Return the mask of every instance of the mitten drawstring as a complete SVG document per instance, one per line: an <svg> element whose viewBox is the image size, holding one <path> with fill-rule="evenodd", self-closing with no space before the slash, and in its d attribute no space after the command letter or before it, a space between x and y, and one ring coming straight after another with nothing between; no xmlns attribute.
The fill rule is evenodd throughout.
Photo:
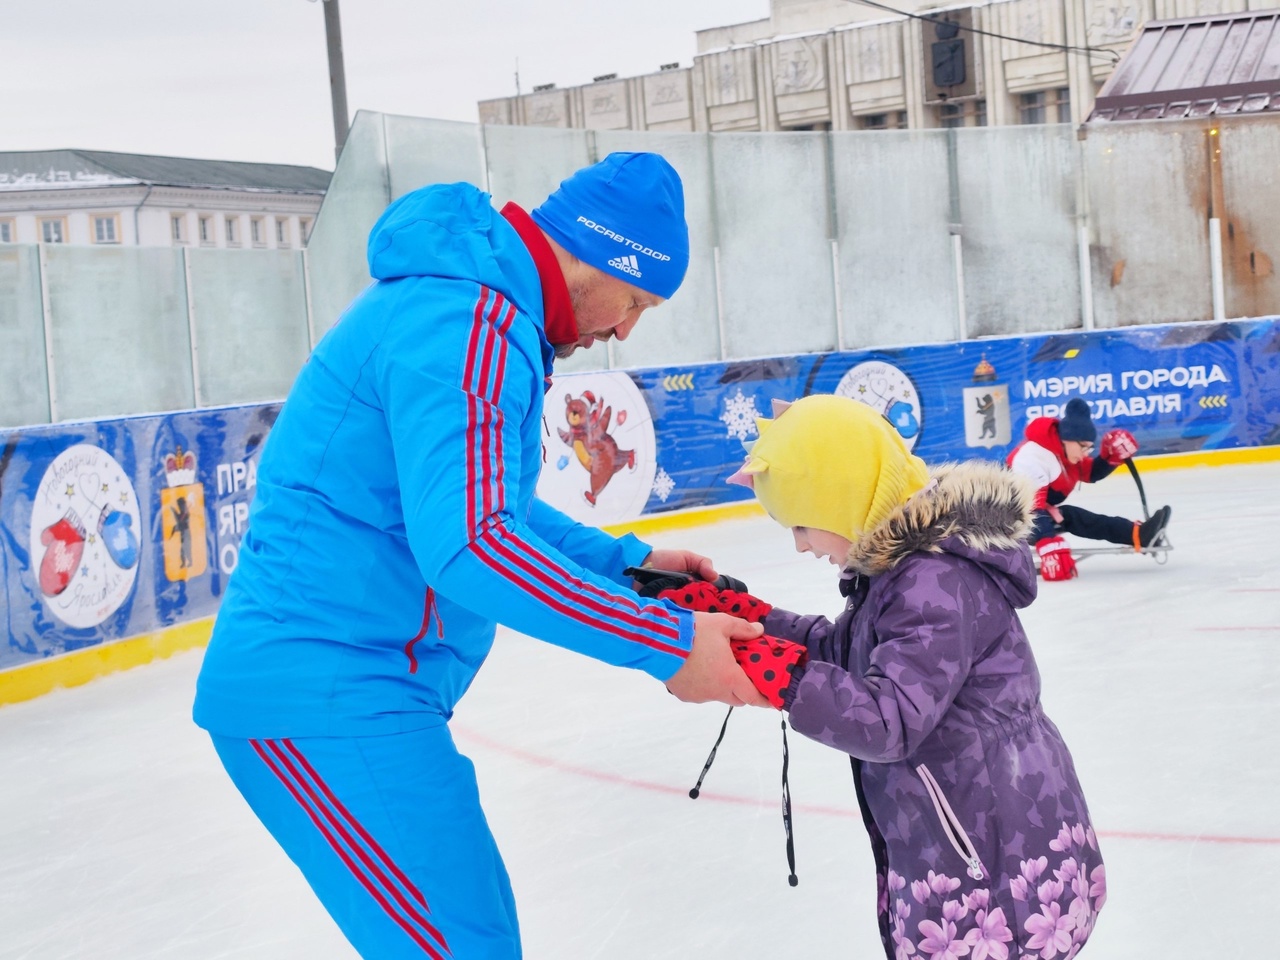
<svg viewBox="0 0 1280 960"><path fill-rule="evenodd" d="M711 750L694 787L689 792L690 799L697 799L704 779L714 761L718 748L724 737L727 729L727 724L735 707L730 707L726 715L718 736Z"/></svg>
<svg viewBox="0 0 1280 960"><path fill-rule="evenodd" d="M789 749L786 730L786 717L781 720L783 747L783 757L781 781L782 787L782 814L786 837L785 846L789 870L788 882L791 887L798 886L798 877L796 873L791 800L789 786ZM728 721L734 709L730 707L725 717L718 735L694 787L689 790L690 799L698 799L703 782L713 763L720 745L726 733Z"/></svg>
<svg viewBox="0 0 1280 960"><path fill-rule="evenodd" d="M781 721L782 737L783 741L782 790L783 821L786 834L786 852L789 869L788 882L790 886L794 887L798 885L798 878L795 867L795 858L792 822L792 812L788 778L789 756L786 728L786 720L784 716Z"/></svg>

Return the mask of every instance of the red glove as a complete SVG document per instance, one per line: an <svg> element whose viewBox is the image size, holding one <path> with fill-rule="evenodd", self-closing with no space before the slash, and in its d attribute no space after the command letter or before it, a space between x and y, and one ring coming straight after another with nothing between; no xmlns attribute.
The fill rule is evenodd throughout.
<svg viewBox="0 0 1280 960"><path fill-rule="evenodd" d="M85 530L77 514L69 510L65 516L41 532L41 543L47 548L40 566L39 577L40 588L45 595L51 597L60 595L68 586L79 566L85 549Z"/></svg>
<svg viewBox="0 0 1280 960"><path fill-rule="evenodd" d="M1105 461L1114 466L1118 466L1133 456L1139 450L1139 445L1131 433L1123 429L1112 429L1102 436L1100 448L1100 454Z"/></svg>
<svg viewBox="0 0 1280 960"><path fill-rule="evenodd" d="M750 622L761 622L772 609L771 605L747 593L724 589L719 591L711 581L692 581L684 585L662 591L657 595L659 599L667 600L683 608L696 611L714 613L727 613Z"/></svg>
<svg viewBox="0 0 1280 960"><path fill-rule="evenodd" d="M732 646L735 659L756 687L777 710L784 708L783 693L790 684L794 673L807 662L807 649L800 644L768 636L753 639L732 641Z"/></svg>
<svg viewBox="0 0 1280 960"><path fill-rule="evenodd" d="M1077 575L1076 564L1065 539L1057 536L1042 539L1036 545L1036 551L1040 559L1042 578L1047 581L1058 581L1067 580Z"/></svg>

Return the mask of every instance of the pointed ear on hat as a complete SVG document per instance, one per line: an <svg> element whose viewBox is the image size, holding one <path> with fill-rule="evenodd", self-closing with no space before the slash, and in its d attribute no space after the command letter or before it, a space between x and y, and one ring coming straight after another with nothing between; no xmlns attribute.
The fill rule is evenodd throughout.
<svg viewBox="0 0 1280 960"><path fill-rule="evenodd" d="M786 401L778 399L771 399L771 413L773 418L776 419L780 416L792 405L794 401Z"/></svg>
<svg viewBox="0 0 1280 960"><path fill-rule="evenodd" d="M735 473L726 479L726 483L746 487L754 491L754 476L765 473L769 468L768 463L759 457L749 457L746 463Z"/></svg>

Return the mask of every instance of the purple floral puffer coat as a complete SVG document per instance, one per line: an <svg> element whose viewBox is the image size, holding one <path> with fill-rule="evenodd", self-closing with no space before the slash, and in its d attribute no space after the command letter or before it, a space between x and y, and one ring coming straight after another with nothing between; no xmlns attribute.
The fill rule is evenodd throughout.
<svg viewBox="0 0 1280 960"><path fill-rule="evenodd" d="M1040 705L1040 675L1016 611L1036 598L1035 570L1025 541L1034 493L1027 482L996 465L975 461L934 471L934 482L853 545L841 580L847 609L836 621L774 609L764 621L766 633L806 644L810 656L783 696L793 730L851 755L858 798L871 839L879 876L879 923L887 954L895 960L992 960L1074 958L1089 936L1106 898L1105 869L1068 748Z"/></svg>

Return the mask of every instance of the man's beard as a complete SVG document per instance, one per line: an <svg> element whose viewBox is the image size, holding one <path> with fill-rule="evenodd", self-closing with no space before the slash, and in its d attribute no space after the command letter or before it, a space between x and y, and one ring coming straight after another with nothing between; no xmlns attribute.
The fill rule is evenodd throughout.
<svg viewBox="0 0 1280 960"><path fill-rule="evenodd" d="M566 344L553 345L554 354L557 359L566 359L572 355L578 348L577 340Z"/></svg>

